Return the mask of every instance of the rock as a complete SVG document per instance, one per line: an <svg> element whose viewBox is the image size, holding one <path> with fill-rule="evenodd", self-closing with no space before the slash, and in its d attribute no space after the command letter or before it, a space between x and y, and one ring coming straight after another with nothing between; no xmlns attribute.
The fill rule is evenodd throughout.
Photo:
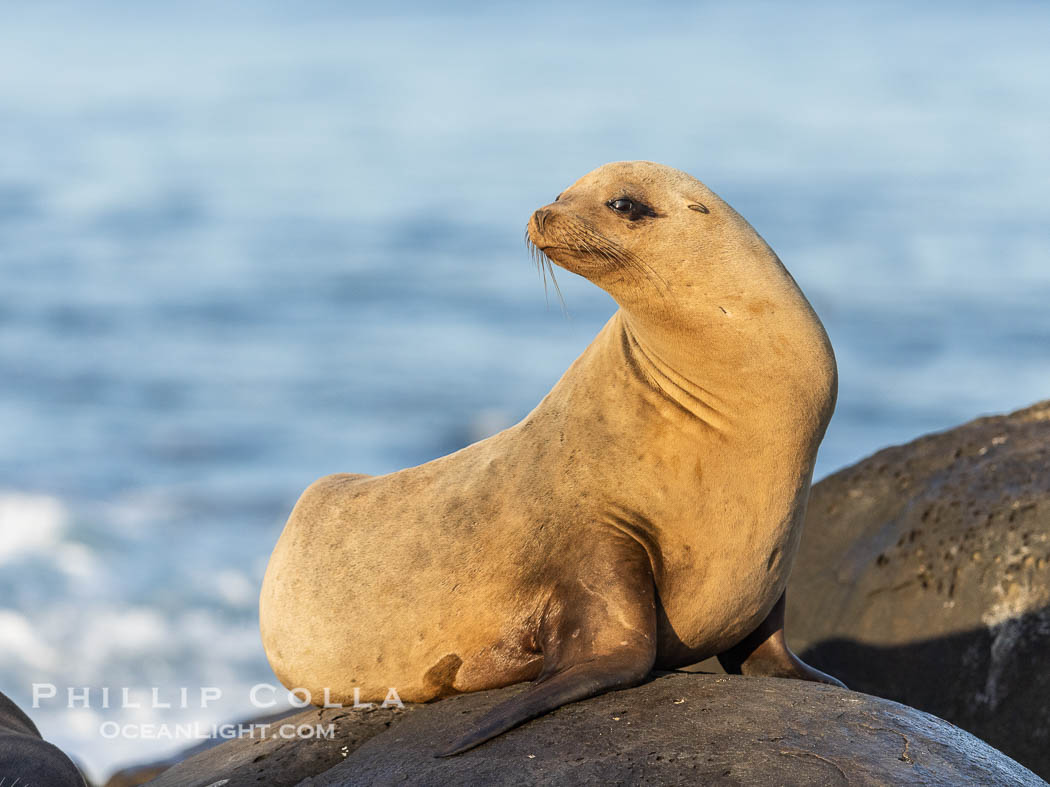
<svg viewBox="0 0 1050 787"><path fill-rule="evenodd" d="M23 711L7 697L0 692L0 784L28 784L34 787L84 787L84 781L79 771L70 759L56 747L42 739L35 725Z"/></svg>
<svg viewBox="0 0 1050 787"><path fill-rule="evenodd" d="M143 765L133 766L121 769L111 775L104 783L104 787L138 787L147 783L169 769L177 760L173 759L170 761L162 760Z"/></svg>
<svg viewBox="0 0 1050 787"><path fill-rule="evenodd" d="M629 690L611 693L564 707L460 756L440 760L432 754L493 705L522 690L523 686L459 696L422 707L351 753L342 764L301 783L315 787L339 785L450 784L523 785L532 784L726 784L771 785L1000 784L1037 785L1045 783L1029 771L971 735L935 717L898 704L830 686L783 679L671 673Z"/></svg>
<svg viewBox="0 0 1050 787"><path fill-rule="evenodd" d="M105 782L103 787L137 787L147 783L175 765L181 762L229 741L220 737L213 737L166 758L126 767L114 772ZM294 714L292 710L283 711L247 719L241 719L231 723L242 729L248 725L273 724Z"/></svg>
<svg viewBox="0 0 1050 787"><path fill-rule="evenodd" d="M1050 779L1050 542L1050 401L1009 415L979 419L954 429L885 450L820 482L813 488L805 531L789 585L787 629L790 644L807 662L844 680L851 688L899 701L942 717L985 740Z"/></svg>
<svg viewBox="0 0 1050 787"><path fill-rule="evenodd" d="M792 680L667 672L638 687L568 705L456 758L438 759L433 754L490 707L525 689L524 685L460 696L423 706L364 711L312 709L283 720L288 724L335 724L333 739L271 737L230 741L200 753L162 773L151 786L224 787L303 785L429 784L470 783L499 785L553 783L596 784L673 784L690 783L770 785L923 783L928 785L989 784L1046 785L1040 778L983 742L944 721L902 705L834 687Z"/></svg>
<svg viewBox="0 0 1050 787"><path fill-rule="evenodd" d="M280 787L296 785L305 778L322 772L344 761L348 753L405 716L418 706L406 705L404 709L375 707L371 709L326 709L312 708L292 716L283 717L268 729L265 736L238 738L209 748L174 765L148 784L158 787L207 787L221 782L222 787ZM306 736L283 737L282 732L289 723L295 729L303 725L333 727L332 737Z"/></svg>

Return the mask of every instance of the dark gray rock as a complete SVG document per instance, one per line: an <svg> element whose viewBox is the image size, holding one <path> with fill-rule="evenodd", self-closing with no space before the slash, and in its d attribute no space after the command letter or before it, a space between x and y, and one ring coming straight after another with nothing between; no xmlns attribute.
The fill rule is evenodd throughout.
<svg viewBox="0 0 1050 787"><path fill-rule="evenodd" d="M833 687L783 679L677 673L661 676L642 686L566 706L460 756L440 760L432 754L466 728L478 715L523 687L459 696L423 707L351 753L343 763L302 783L314 787L341 785L441 785L620 784L875 785L920 783L930 785L992 784L1041 785L1044 781L975 737L937 718L901 705Z"/></svg>
<svg viewBox="0 0 1050 787"><path fill-rule="evenodd" d="M787 630L790 644L807 662L844 680L850 688L893 699L933 713L979 736L1045 777L1050 776L1050 406L1048 401L1012 414L982 419L881 452L815 485L802 542L789 584Z"/></svg>
<svg viewBox="0 0 1050 787"><path fill-rule="evenodd" d="M138 787L148 782L179 763L229 741L223 738L216 737L208 739L166 758L126 767L114 772L105 782L103 787ZM233 723L243 728L246 725L272 724L295 714L294 710L285 710L280 712L252 718L239 720Z"/></svg>
<svg viewBox="0 0 1050 787"><path fill-rule="evenodd" d="M349 753L411 712L416 706L406 705L404 711L395 708L349 709L324 709L314 708L274 721L265 736L240 738L210 747L165 770L149 784L158 787L205 787L221 782L222 787L289 787L312 775L321 773L342 762ZM287 725L333 726L334 732L331 738L315 737L282 737L281 727Z"/></svg>
<svg viewBox="0 0 1050 787"><path fill-rule="evenodd" d="M5 695L0 692L0 784L26 784L35 787L84 787L84 781L79 771L70 759L56 747L42 739L35 725L23 711Z"/></svg>

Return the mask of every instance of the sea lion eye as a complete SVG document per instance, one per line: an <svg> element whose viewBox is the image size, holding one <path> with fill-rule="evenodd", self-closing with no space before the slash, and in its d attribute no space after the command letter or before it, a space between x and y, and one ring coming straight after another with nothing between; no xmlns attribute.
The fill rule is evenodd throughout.
<svg viewBox="0 0 1050 787"><path fill-rule="evenodd" d="M662 216L652 208L639 200L625 196L621 196L610 200L605 205L615 211L631 222L637 222L644 219L655 218Z"/></svg>

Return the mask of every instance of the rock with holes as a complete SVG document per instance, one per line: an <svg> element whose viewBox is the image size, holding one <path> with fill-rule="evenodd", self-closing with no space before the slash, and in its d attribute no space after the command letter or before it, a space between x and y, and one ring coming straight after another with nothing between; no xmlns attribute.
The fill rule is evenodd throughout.
<svg viewBox="0 0 1050 787"><path fill-rule="evenodd" d="M523 688L518 687L461 696L427 705L353 751L342 764L302 783L314 787L344 785L436 785L633 784L862 785L917 784L935 785L992 784L1043 785L1038 777L972 735L927 714L888 701L829 686L784 679L675 673L664 675L634 689L610 693L561 708L462 755L441 760L432 755L482 713Z"/></svg>
<svg viewBox="0 0 1050 787"><path fill-rule="evenodd" d="M844 680L851 688L899 701L938 715L986 740L1047 778L1050 773L1050 401L1006 416L984 418L883 451L822 481L814 487L802 542L789 585L787 630L791 646L809 663Z"/></svg>

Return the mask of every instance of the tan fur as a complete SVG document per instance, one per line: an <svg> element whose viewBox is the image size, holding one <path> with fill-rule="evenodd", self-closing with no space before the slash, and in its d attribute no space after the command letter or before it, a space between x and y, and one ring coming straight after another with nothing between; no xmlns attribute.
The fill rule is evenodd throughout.
<svg viewBox="0 0 1050 787"><path fill-rule="evenodd" d="M540 404L518 425L446 457L382 477L332 476L313 484L301 497L271 557L260 599L261 633L268 658L282 683L346 699L359 687L361 700L382 700L393 686L407 702L494 687L536 677L544 663L537 630L566 591L601 601L617 616L622 600L612 592L616 570L588 572L597 555L623 541L641 544L649 560L657 594L656 664L671 668L726 651L756 629L782 594L797 547L815 456L835 402L836 374L831 346L815 313L776 256L746 221L696 179L678 171L648 162L606 164L578 181L529 221L529 239L556 263L607 290L621 307ZM625 194L652 207L660 216L631 223L606 203Z"/></svg>

